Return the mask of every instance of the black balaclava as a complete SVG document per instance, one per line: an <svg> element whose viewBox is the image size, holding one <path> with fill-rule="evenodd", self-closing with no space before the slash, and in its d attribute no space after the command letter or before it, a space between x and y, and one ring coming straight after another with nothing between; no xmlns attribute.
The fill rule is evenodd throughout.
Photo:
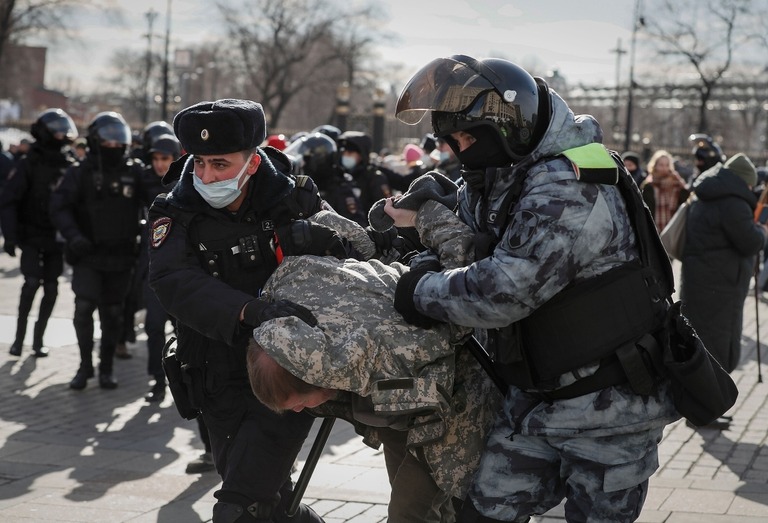
<svg viewBox="0 0 768 523"><path fill-rule="evenodd" d="M477 140L472 145L463 151L459 151L455 140L451 136L444 137L452 148L466 170L470 170L483 169L491 167L505 167L510 165L514 162L506 151L497 130L488 125L480 125L464 131L473 136Z"/></svg>

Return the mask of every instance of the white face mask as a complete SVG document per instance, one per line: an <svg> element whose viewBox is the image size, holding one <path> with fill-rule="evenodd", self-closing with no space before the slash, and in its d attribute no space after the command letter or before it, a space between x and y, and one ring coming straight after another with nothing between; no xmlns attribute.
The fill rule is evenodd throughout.
<svg viewBox="0 0 768 523"><path fill-rule="evenodd" d="M341 158L341 162L344 168L348 170L352 170L357 164L357 158L353 156L349 155L343 155Z"/></svg>
<svg viewBox="0 0 768 523"><path fill-rule="evenodd" d="M211 207L218 209L224 208L233 202L240 196L241 192L239 186L239 182L246 170L253 155L249 156L239 173L233 178L205 184L197 175L193 175L193 185L196 190Z"/></svg>

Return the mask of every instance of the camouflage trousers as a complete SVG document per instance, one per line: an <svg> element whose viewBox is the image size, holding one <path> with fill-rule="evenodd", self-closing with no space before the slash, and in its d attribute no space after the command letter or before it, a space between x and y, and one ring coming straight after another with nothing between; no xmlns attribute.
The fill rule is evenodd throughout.
<svg viewBox="0 0 768 523"><path fill-rule="evenodd" d="M554 437L511 435L512 429L502 417L498 421L490 436L466 503L472 503L479 513L493 520L508 522L526 522L530 516L543 514L566 498L565 511L566 520L570 522L632 522L638 518L647 494L648 479L658 467L658 443L663 435L661 428L641 432L601 437Z"/></svg>

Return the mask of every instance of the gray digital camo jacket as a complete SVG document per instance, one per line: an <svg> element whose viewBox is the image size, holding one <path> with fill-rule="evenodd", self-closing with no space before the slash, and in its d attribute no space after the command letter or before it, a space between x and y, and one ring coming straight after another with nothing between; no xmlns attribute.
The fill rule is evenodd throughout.
<svg viewBox="0 0 768 523"><path fill-rule="evenodd" d="M375 412L383 416L410 416L408 446L422 451L438 487L455 496L464 497L478 463L486 438L501 401L501 395L470 353L454 344L469 331L439 325L427 330L407 324L393 306L395 288L400 275L409 269L398 263L386 265L374 260L364 262L326 257L303 256L285 258L264 287L264 293L273 299L288 299L308 307L318 319L318 326L313 328L294 317L271 320L254 330L254 339L282 366L306 382L322 387L347 391L372 398ZM470 231L449 209L435 202L427 202L420 209L417 224L423 241L433 243L444 265L454 267L471 261L472 252ZM350 410L343 408L341 413L320 407L315 412L351 419ZM378 447L374 427L366 430L366 442Z"/></svg>
<svg viewBox="0 0 768 523"><path fill-rule="evenodd" d="M480 196L466 183L459 194L459 217L477 231L486 218L496 215L515 178L527 173L521 195L505 231L492 224L491 229L500 239L492 255L469 265L423 277L416 288L414 300L418 309L433 318L458 325L483 329L504 327L525 318L572 282L578 282L603 273L621 264L638 258L637 242L618 186L578 182L573 166L561 153L566 150L603 140L598 122L588 115L576 116L554 91L550 91L553 110L548 128L537 149L523 161L509 168L488 169L484 189L489 194L487 214L481 215ZM624 386L612 387L576 398L557 401L550 405L533 399L515 387L511 387L504 406L512 430L523 434L551 436L606 435L639 431L661 426L679 418L672 404L666 383L655 394L640 397ZM560 377L560 386L573 383L576 373L568 373ZM581 370L581 377L595 371L595 365Z"/></svg>

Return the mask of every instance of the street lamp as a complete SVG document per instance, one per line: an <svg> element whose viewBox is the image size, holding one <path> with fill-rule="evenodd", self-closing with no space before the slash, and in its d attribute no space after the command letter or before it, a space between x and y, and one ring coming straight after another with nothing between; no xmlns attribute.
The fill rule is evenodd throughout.
<svg viewBox="0 0 768 523"><path fill-rule="evenodd" d="M644 24L644 20L641 14L642 0L636 0L633 18L633 29L630 50L630 69L628 91L627 110L625 140L625 151L630 149L633 121L633 102L634 78L634 70L635 56L636 40L638 28Z"/></svg>
<svg viewBox="0 0 768 523"><path fill-rule="evenodd" d="M373 107L372 111L373 115L373 131L372 135L373 149L376 153L379 153L383 147L384 138L385 92L382 88L378 87L374 89L373 98Z"/></svg>
<svg viewBox="0 0 768 523"><path fill-rule="evenodd" d="M142 113L142 119L145 125L149 122L149 110L151 102L150 93L150 83L152 67L152 49L153 27L154 22L158 14L152 7L145 14L148 24L148 32L146 36L148 43L146 58L146 75L144 89L144 101Z"/></svg>
<svg viewBox="0 0 768 523"><path fill-rule="evenodd" d="M345 81L338 85L336 92L336 122L337 126L342 132L347 130L347 121L350 110L349 104L351 95L351 90L348 82Z"/></svg>

